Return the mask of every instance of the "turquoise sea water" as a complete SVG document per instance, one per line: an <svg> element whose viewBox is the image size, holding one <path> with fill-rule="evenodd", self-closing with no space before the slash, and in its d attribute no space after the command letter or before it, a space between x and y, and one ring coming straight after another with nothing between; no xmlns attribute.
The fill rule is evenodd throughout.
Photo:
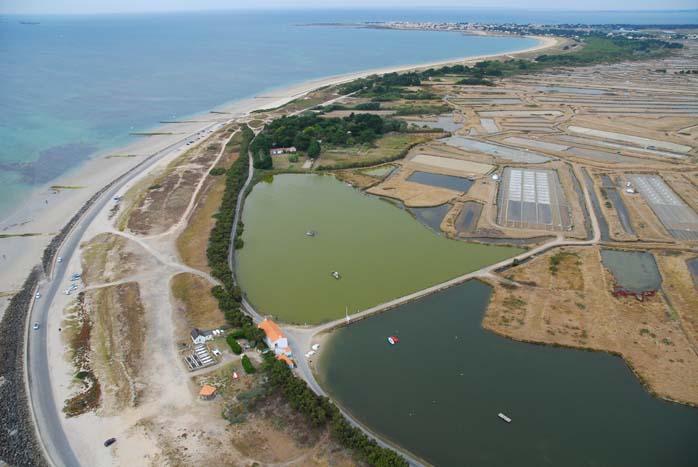
<svg viewBox="0 0 698 467"><path fill-rule="evenodd" d="M532 39L493 37L483 38L450 33L356 29L336 27L313 27L300 25L329 19L316 13L219 13L213 13L32 18L38 25L21 24L17 17L4 17L0 27L0 128L0 219L16 205L32 186L45 183L100 150L117 146L129 141L128 132L150 129L161 121L205 111L223 103L254 95L273 88L329 75L378 67L521 49L536 44ZM346 21L340 12L333 18Z"/></svg>

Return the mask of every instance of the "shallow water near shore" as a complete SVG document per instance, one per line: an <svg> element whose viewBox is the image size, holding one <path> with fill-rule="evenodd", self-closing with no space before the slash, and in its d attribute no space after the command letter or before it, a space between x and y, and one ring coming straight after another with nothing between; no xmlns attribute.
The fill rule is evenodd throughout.
<svg viewBox="0 0 698 467"><path fill-rule="evenodd" d="M350 187L330 176L285 174L257 184L245 201L242 219L244 223L244 247L236 254L237 270L240 285L260 313L273 315L282 321L298 323L315 323L345 317L345 307L352 313L437 284L523 252L518 248L471 244L446 238L422 225L405 210ZM330 274L334 271L340 272L341 278L337 280ZM310 231L316 232L315 236L305 235Z"/></svg>
<svg viewBox="0 0 698 467"><path fill-rule="evenodd" d="M491 291L489 286L477 281L471 281L337 330L323 346L318 363L319 381L333 398L370 429L435 465L514 466L655 466L660 465L691 466L698 457L695 440L698 435L698 409L662 401L651 396L620 358L605 354L515 342L482 329L481 322ZM391 347L385 340L389 335L398 335L400 343ZM509 425L497 417L501 411L513 419Z"/></svg>

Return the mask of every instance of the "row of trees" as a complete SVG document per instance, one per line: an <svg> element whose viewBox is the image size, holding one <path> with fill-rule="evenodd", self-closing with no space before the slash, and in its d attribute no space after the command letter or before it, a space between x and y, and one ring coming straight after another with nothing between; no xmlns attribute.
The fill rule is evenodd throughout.
<svg viewBox="0 0 698 467"><path fill-rule="evenodd" d="M286 364L276 359L271 351L265 354L264 370L272 387L282 393L292 407L305 415L310 423L316 427L322 427L329 426L333 437L339 444L356 452L362 460L373 466L382 467L405 467L409 465L405 459L393 450L379 446L374 439L368 437L359 429L351 425L332 402L325 397L316 395L307 385L304 381L294 376Z"/></svg>
<svg viewBox="0 0 698 467"><path fill-rule="evenodd" d="M218 300L219 308L224 312L227 322L231 325L236 327L253 326L251 319L240 310L241 292L234 282L228 259L237 200L248 173L249 161L247 156L249 145L254 137L254 132L246 125L241 128L242 136L239 149L240 155L226 172L226 182L225 191L218 211L216 215L216 222L210 233L207 250L207 259L212 275L220 281L223 285L213 287L211 291L214 297Z"/></svg>

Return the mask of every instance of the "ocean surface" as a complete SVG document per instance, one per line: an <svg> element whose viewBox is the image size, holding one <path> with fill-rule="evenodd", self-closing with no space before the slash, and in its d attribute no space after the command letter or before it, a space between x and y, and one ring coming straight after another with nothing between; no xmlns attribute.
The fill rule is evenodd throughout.
<svg viewBox="0 0 698 467"><path fill-rule="evenodd" d="M222 104L309 79L372 68L523 49L535 45L533 39L466 36L454 33L376 30L312 26L308 23L398 20L518 22L596 22L675 23L698 22L698 12L579 13L527 12L512 10L431 10L355 11L225 12L131 15L65 16L0 16L0 208L0 220L19 207L30 189L43 185L97 153L132 141L129 132L153 129L159 122L205 112ZM20 22L39 22L31 26Z"/></svg>

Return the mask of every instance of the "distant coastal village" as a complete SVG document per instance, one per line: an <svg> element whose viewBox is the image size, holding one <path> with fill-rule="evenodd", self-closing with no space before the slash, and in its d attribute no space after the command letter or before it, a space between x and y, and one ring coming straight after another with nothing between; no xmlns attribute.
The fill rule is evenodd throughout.
<svg viewBox="0 0 698 467"><path fill-rule="evenodd" d="M514 23L492 24L486 24L474 22L426 22L390 21L388 22L370 22L358 23L353 26L380 29L415 30L457 32L475 34L492 33L518 35L573 37L578 38L594 34L605 34L609 37L624 37L630 39L648 39L653 38L665 40L676 40L697 39L698 35L695 31L698 25L643 25L640 30L637 25L621 24L600 25L580 24L518 24Z"/></svg>

